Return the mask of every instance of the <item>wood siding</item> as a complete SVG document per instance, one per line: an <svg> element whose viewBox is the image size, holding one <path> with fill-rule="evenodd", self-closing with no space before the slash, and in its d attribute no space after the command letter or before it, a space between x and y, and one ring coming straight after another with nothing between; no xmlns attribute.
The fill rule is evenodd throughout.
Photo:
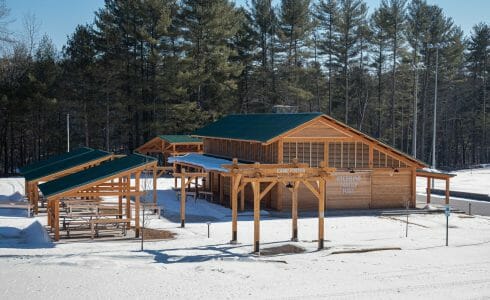
<svg viewBox="0 0 490 300"><path fill-rule="evenodd" d="M269 145L263 145L259 143L256 143L241 141L218 139L204 138L203 140L205 153L218 156L232 159L233 158L237 158L240 160L250 161L264 163L277 163L278 143L273 143Z"/></svg>

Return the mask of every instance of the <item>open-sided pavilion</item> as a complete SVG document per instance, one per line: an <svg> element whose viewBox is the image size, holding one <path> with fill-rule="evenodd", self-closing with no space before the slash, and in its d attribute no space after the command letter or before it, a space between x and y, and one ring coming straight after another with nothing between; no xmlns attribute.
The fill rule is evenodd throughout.
<svg viewBox="0 0 490 300"><path fill-rule="evenodd" d="M25 193L28 198L30 203L33 207L34 213L38 213L39 192L38 185L41 183L46 182L96 166L104 162L114 158L113 154L105 151L84 147L72 151L55 156L54 156L42 161L31 164L20 169L20 173L25 179Z"/></svg>
<svg viewBox="0 0 490 300"><path fill-rule="evenodd" d="M140 197L142 193L140 186L140 180L142 172L150 169L153 173L153 196L156 201L155 169L157 166L157 161L155 158L138 154L133 154L128 156L116 159L85 170L74 173L39 185L40 189L48 201L48 224L54 232L55 241L60 239L60 201L70 199L77 199L81 201L88 200L98 197L118 196L118 212L117 216L128 229L132 220L134 220L136 237L139 237L140 225L139 217L140 211ZM130 198L134 196L134 201L135 213L132 219ZM126 206L124 214L123 213L123 198L126 198ZM133 185L130 180L132 176L136 179ZM115 222L112 219L108 222Z"/></svg>
<svg viewBox="0 0 490 300"><path fill-rule="evenodd" d="M181 227L185 227L186 188L195 180L208 177L209 172L219 172L220 176L229 178L232 216L232 236L231 243L237 243L238 215L238 199L239 193L241 198L241 209L243 210L245 194L245 188L250 185L253 192L254 234L254 252L258 253L260 249L260 213L261 201L272 189L278 185L284 186L291 193L292 203L291 209L292 221L292 240L297 242L298 234L297 220L298 216L298 191L300 186L307 188L317 200L318 216L318 248L322 249L324 245L324 217L326 198L326 182L336 168L327 168L324 162L320 162L319 167L310 167L305 163L298 163L296 159L291 163L274 164L248 163L239 163L238 159L227 160L210 156L195 154L190 154L185 156L171 158L175 168L174 177L181 179L180 193L181 207ZM204 189L210 188L204 185ZM210 181L209 186L214 184ZM192 170L187 172L186 168Z"/></svg>
<svg viewBox="0 0 490 300"><path fill-rule="evenodd" d="M192 137L188 135L159 135L140 146L135 150L138 152L147 155L160 155L164 166L168 166L167 160L170 156L174 156L183 155L189 153L203 153L203 144L201 139L199 138Z"/></svg>
<svg viewBox="0 0 490 300"><path fill-rule="evenodd" d="M445 204L448 205L450 196L450 179L456 176L455 174L440 172L442 171L426 168L422 169L417 169L417 177L423 177L427 178L427 185L426 190L427 198L426 202L428 206L431 201L431 180L441 180L445 181Z"/></svg>

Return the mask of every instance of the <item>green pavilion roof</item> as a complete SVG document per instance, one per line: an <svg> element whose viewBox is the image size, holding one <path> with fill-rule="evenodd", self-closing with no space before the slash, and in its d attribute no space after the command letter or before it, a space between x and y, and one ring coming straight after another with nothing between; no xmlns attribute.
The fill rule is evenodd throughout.
<svg viewBox="0 0 490 300"><path fill-rule="evenodd" d="M133 154L128 156L105 162L97 166L51 181L39 185L39 188L45 197L49 197L96 181L116 175L156 161L156 158L151 157L139 154Z"/></svg>
<svg viewBox="0 0 490 300"><path fill-rule="evenodd" d="M44 178L44 177L52 175L65 170L73 168L77 166L86 164L100 159L105 158L109 159L112 154L108 152L100 150L93 150L91 151L85 152L78 155L67 158L33 170L29 172L24 173L23 175L27 181L31 181Z"/></svg>
<svg viewBox="0 0 490 300"><path fill-rule="evenodd" d="M82 147L72 151L53 156L51 156L43 160L33 163L30 164L19 169L21 174L23 175L34 170L48 166L80 155L89 152L94 151L94 149L86 147Z"/></svg>
<svg viewBox="0 0 490 300"><path fill-rule="evenodd" d="M253 141L262 142L266 142L313 119L322 115L321 113L291 113L289 114L251 114L229 115L196 131L193 135L204 137L209 137Z"/></svg>
<svg viewBox="0 0 490 300"><path fill-rule="evenodd" d="M196 138L188 135L159 135L159 138L163 139L170 143L199 143L203 141L200 138Z"/></svg>

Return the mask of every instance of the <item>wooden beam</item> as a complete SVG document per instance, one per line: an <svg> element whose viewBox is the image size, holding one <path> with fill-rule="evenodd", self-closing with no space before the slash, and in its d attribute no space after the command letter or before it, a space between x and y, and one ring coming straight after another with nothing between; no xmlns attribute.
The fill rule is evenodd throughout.
<svg viewBox="0 0 490 300"><path fill-rule="evenodd" d="M320 197L318 197L319 208L318 231L318 249L323 249L324 247L324 223L325 201L325 189L326 187L325 180L322 180L318 183L320 184L319 189L319 193Z"/></svg>
<svg viewBox="0 0 490 300"><path fill-rule="evenodd" d="M298 227L297 223L298 215L298 190L300 183L299 181L295 181L292 190L292 236L291 240L296 242L297 240L298 242Z"/></svg>
<svg viewBox="0 0 490 300"><path fill-rule="evenodd" d="M218 173L219 190L219 194L220 192L219 198L220 204L223 204L224 198L224 180L225 178L219 174Z"/></svg>
<svg viewBox="0 0 490 300"><path fill-rule="evenodd" d="M245 209L245 188L243 188L240 192L240 211L244 211Z"/></svg>
<svg viewBox="0 0 490 300"><path fill-rule="evenodd" d="M126 176L124 182L124 189L126 192L126 196L125 194L126 200L126 217L128 221L127 226L127 228L130 228L130 223L132 211L131 213L131 201L129 192L130 188L130 176Z"/></svg>
<svg viewBox="0 0 490 300"><path fill-rule="evenodd" d="M231 177L230 187L231 193L231 197L232 219L232 237L231 242L236 244L237 240L237 223L238 213L237 215L238 205L237 201L238 193L238 188L240 184L241 175L239 174Z"/></svg>
<svg viewBox="0 0 490 300"><path fill-rule="evenodd" d="M138 238L140 234L140 196L138 192L135 196L135 237ZM139 192L140 188L140 178L141 172L137 172L135 175L135 181L136 191Z"/></svg>
<svg viewBox="0 0 490 300"><path fill-rule="evenodd" d="M53 201L54 208L54 227L55 237L55 241L59 241L60 237L60 232L59 208L60 203L59 198Z"/></svg>
<svg viewBox="0 0 490 300"><path fill-rule="evenodd" d="M254 244L253 242L254 248L254 252L257 254L261 253L260 252L260 183L256 182L252 182L252 187L254 195Z"/></svg>
<svg viewBox="0 0 490 300"><path fill-rule="evenodd" d="M450 197L450 180L449 178L444 182L446 182L445 189L445 204L448 205L449 205Z"/></svg>
<svg viewBox="0 0 490 300"><path fill-rule="evenodd" d="M427 201L426 199L427 204L430 204L431 200L431 184L430 179L431 178L427 177L427 189L426 187Z"/></svg>
<svg viewBox="0 0 490 300"><path fill-rule="evenodd" d="M122 177L118 178L118 192L121 194L118 197L118 214L120 215L119 218L122 218L122 199L124 194L123 193L123 188Z"/></svg>
<svg viewBox="0 0 490 300"><path fill-rule="evenodd" d="M272 182L264 189L265 190L260 193L259 200L262 200L267 193L274 187L277 182Z"/></svg>
<svg viewBox="0 0 490 300"><path fill-rule="evenodd" d="M156 164L153 168L153 202L156 206L157 202L157 168Z"/></svg>
<svg viewBox="0 0 490 300"><path fill-rule="evenodd" d="M314 196L318 199L321 197L320 193L311 185L311 183L306 180L301 181L303 182L308 189L312 192Z"/></svg>
<svg viewBox="0 0 490 300"><path fill-rule="evenodd" d="M185 175L185 170L186 169L182 168L181 173L181 200L180 210L181 222L181 227L184 228L185 226L185 212L186 206L185 208L186 202L186 194Z"/></svg>
<svg viewBox="0 0 490 300"><path fill-rule="evenodd" d="M374 150L372 145L370 144L368 145L369 149L369 153L368 164L368 168L373 168L374 162Z"/></svg>
<svg viewBox="0 0 490 300"><path fill-rule="evenodd" d="M411 182L412 186L411 201L411 207L414 208L416 207L416 169L414 168L412 168L412 178Z"/></svg>

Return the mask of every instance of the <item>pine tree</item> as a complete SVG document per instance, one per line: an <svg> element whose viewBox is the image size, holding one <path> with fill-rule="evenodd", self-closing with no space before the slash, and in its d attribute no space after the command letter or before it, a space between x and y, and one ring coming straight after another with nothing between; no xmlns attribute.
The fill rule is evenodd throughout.
<svg viewBox="0 0 490 300"><path fill-rule="evenodd" d="M358 57L359 51L359 27L363 25L365 21L367 12L367 5L361 0L341 0L339 3L339 16L336 20L335 30L338 35L338 42L335 50L336 52L337 62L342 69L344 101L345 106L344 113L344 122L349 125L349 115L350 105L349 101L350 97L350 73L349 69Z"/></svg>
<svg viewBox="0 0 490 300"><path fill-rule="evenodd" d="M257 45L261 52L257 56L257 60L260 66L258 73L259 88L258 97L260 101L266 108L276 104L277 98L277 91L275 81L276 75L274 59L275 53L275 45L277 18L276 14L272 5L272 0L252 0L250 9L251 11L251 25L253 28L257 37Z"/></svg>
<svg viewBox="0 0 490 300"><path fill-rule="evenodd" d="M229 109L236 101L229 95L234 93L237 87L235 79L239 76L242 70L242 63L229 59L237 54L230 45L232 38L236 35L241 25L237 10L228 0L216 0L200 1L183 0L181 14L184 44L186 71L188 78L189 99L197 102L200 108L221 113Z"/></svg>
<svg viewBox="0 0 490 300"><path fill-rule="evenodd" d="M327 63L328 74L327 78L328 82L328 114L331 115L333 106L333 92L332 88L333 82L334 57L335 53L334 46L337 41L337 37L335 31L334 32L338 10L338 6L336 0L321 0L315 7L315 15L318 20L323 32L321 39L320 48L323 54L327 55Z"/></svg>

